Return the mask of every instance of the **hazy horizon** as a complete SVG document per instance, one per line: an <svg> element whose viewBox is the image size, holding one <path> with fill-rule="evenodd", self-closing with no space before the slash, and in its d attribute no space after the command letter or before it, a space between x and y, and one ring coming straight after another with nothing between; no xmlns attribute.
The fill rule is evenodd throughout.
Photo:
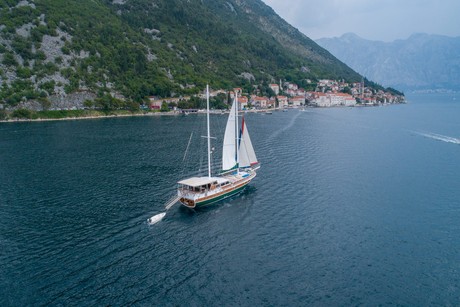
<svg viewBox="0 0 460 307"><path fill-rule="evenodd" d="M354 33L365 39L389 42L399 39L406 39L414 34L421 33L458 37L460 36L460 20L457 15L460 10L460 1L456 0L435 1L431 0L408 0L403 2L395 0L351 0L346 2L340 2L333 0L327 0L319 2L300 0L261 0L273 8L278 15L312 39L339 37L346 33Z"/></svg>
<svg viewBox="0 0 460 307"><path fill-rule="evenodd" d="M387 43L391 43L398 40L406 40L413 36L418 35L426 35L441 36L445 37L454 38L460 37L460 35L455 36L451 36L442 34L433 34L422 32L415 32L411 34L406 37L401 38L397 38L391 41L387 41L376 39L366 38L356 33L352 32L347 32L340 35L328 37L324 37L312 39L316 41L318 40L325 39L329 39L340 38L346 35L356 35L356 36L365 40L372 41L382 41Z"/></svg>

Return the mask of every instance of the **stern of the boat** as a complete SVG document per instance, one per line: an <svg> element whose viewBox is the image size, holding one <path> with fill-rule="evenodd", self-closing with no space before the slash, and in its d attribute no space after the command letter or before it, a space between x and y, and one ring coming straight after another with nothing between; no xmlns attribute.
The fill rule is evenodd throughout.
<svg viewBox="0 0 460 307"><path fill-rule="evenodd" d="M192 209L196 207L196 205L195 201L187 198L182 197L182 198L179 199L180 203L184 206L188 208L191 208Z"/></svg>

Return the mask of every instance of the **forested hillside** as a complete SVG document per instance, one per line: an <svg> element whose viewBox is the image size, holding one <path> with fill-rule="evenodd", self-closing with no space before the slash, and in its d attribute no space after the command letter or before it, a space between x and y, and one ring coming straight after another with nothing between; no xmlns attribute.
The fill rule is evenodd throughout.
<svg viewBox="0 0 460 307"><path fill-rule="evenodd" d="M322 78L344 79L348 81L359 81L360 76L276 15L273 10L258 0L36 0L0 0L0 105L13 106L25 101L38 101L45 106L55 101L68 99L76 93L85 93L85 98L91 99L109 94L131 101L140 102L150 95L157 95L162 97L196 93L208 83L215 88L227 88L242 86L250 90L254 84L276 82L281 79L306 85L306 79L316 80Z"/></svg>

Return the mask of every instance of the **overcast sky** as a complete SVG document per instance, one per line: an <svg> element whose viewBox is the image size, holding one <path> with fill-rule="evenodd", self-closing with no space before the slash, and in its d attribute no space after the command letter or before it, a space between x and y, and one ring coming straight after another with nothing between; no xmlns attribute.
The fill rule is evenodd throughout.
<svg viewBox="0 0 460 307"><path fill-rule="evenodd" d="M415 33L440 34L450 36L460 36L460 0L319 0L261 0L271 7L284 19L312 39L327 37L336 37L348 32L353 32L364 38L373 40L392 41L396 39L404 39Z"/></svg>

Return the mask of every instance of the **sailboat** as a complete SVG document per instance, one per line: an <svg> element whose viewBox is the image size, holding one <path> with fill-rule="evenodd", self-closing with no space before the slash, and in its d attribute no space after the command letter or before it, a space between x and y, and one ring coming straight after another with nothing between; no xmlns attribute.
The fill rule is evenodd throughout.
<svg viewBox="0 0 460 307"><path fill-rule="evenodd" d="M243 116L240 127L238 120L238 101L236 92L227 122L223 141L222 158L222 170L216 175L212 176L211 163L211 142L209 112L209 85L206 89L207 95L207 137L208 144L207 148L208 154L208 176L187 178L178 182L177 197L182 205L189 208L194 208L211 204L240 193L256 176L256 172L260 167L249 134L245 121Z"/></svg>

